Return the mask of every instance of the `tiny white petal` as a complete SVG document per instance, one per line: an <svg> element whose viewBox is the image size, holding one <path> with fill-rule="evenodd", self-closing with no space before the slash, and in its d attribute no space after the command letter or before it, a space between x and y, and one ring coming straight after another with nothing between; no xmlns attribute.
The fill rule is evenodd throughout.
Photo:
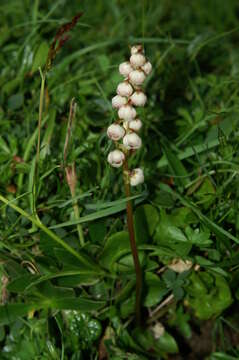
<svg viewBox="0 0 239 360"><path fill-rule="evenodd" d="M121 126L118 124L113 124L108 127L107 132L108 137L113 140L116 141L120 140L125 134L125 129Z"/></svg>
<svg viewBox="0 0 239 360"><path fill-rule="evenodd" d="M125 105L119 108L121 109L118 110L118 114L119 118L127 121L134 119L136 116L136 110L130 105Z"/></svg>
<svg viewBox="0 0 239 360"><path fill-rule="evenodd" d="M112 107L115 108L119 108L127 103L127 99L125 97L118 95L117 95L113 97L112 100Z"/></svg>
<svg viewBox="0 0 239 360"><path fill-rule="evenodd" d="M131 53L132 55L135 54L139 53L143 51L142 45L135 45L131 47Z"/></svg>
<svg viewBox="0 0 239 360"><path fill-rule="evenodd" d="M146 60L144 55L140 53L135 54L131 55L130 60L131 65L135 68L143 66L145 64Z"/></svg>
<svg viewBox="0 0 239 360"><path fill-rule="evenodd" d="M142 169L138 168L134 169L130 174L130 182L131 186L136 186L144 182L144 174Z"/></svg>
<svg viewBox="0 0 239 360"><path fill-rule="evenodd" d="M128 128L131 130L135 131L139 131L141 129L142 125L142 121L139 119L135 119L128 122Z"/></svg>
<svg viewBox="0 0 239 360"><path fill-rule="evenodd" d="M130 63L131 62L124 62L120 64L119 67L119 73L125 77L128 77L129 74L133 69Z"/></svg>
<svg viewBox="0 0 239 360"><path fill-rule="evenodd" d="M136 149L140 148L142 144L142 140L141 139L136 133L132 132L124 136L123 141L124 146L128 149Z"/></svg>
<svg viewBox="0 0 239 360"><path fill-rule="evenodd" d="M152 66L150 62L148 61L142 66L142 69L148 76L152 70Z"/></svg>
<svg viewBox="0 0 239 360"><path fill-rule="evenodd" d="M138 106L144 106L147 100L147 98L145 94L141 91L135 91L131 97L130 98L133 105Z"/></svg>
<svg viewBox="0 0 239 360"><path fill-rule="evenodd" d="M123 152L119 150L114 150L108 154L108 158L107 159L111 166L114 167L118 168L121 167L125 159L125 156Z"/></svg>
<svg viewBox="0 0 239 360"><path fill-rule="evenodd" d="M132 71L129 75L129 78L130 82L134 85L141 85L144 81L146 77L144 72L140 70L136 70Z"/></svg>
<svg viewBox="0 0 239 360"><path fill-rule="evenodd" d="M120 83L117 88L117 94L121 96L129 97L133 92L133 89L131 85L126 81L121 83Z"/></svg>

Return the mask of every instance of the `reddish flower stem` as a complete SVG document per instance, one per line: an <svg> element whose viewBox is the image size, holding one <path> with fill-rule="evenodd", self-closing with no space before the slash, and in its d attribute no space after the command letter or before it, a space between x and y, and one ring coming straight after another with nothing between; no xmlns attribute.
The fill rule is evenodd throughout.
<svg viewBox="0 0 239 360"><path fill-rule="evenodd" d="M141 304L142 282L142 272L139 260L138 252L135 239L133 216L132 201L128 200L126 206L127 204L127 223L130 241L131 250L133 257L135 269L136 277L136 299L135 304L136 322L139 327L141 324ZM130 197L131 195L129 180L128 173L128 164L127 157L126 159L123 166L124 174L124 181L125 193L126 197Z"/></svg>

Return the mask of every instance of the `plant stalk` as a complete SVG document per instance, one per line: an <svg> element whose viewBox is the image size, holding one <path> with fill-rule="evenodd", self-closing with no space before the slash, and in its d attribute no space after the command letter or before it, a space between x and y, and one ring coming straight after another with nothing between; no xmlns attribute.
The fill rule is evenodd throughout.
<svg viewBox="0 0 239 360"><path fill-rule="evenodd" d="M71 195L73 202L73 206L75 218L75 220L79 220L80 218L80 214L78 205L76 200L74 200L76 195L75 189L76 187L77 180L75 168L75 164L73 163L74 164L68 166L65 168L66 178L71 194ZM83 247L85 244L84 235L83 230L81 224L77 224L77 229L80 242L80 245Z"/></svg>
<svg viewBox="0 0 239 360"><path fill-rule="evenodd" d="M68 118L68 122L66 135L64 147L63 158L63 165L65 169L67 183L69 187L73 201L73 206L75 218L75 220L79 220L80 218L80 213L77 201L74 200L76 193L77 177L75 167L75 163L72 164L67 166L67 160L68 150L70 142L72 131L73 122L75 117L77 104L76 103L74 98L72 98L70 105L70 109ZM77 223L78 238L79 236L80 243L82 247L85 245L84 236L83 230L81 225Z"/></svg>
<svg viewBox="0 0 239 360"><path fill-rule="evenodd" d="M41 69L40 67L39 69L41 77L41 86L40 93L39 106L38 127L38 136L37 147L34 169L33 190L32 188L33 196L33 213L35 217L39 220L36 208L37 196L37 186L39 175L39 169L40 155L41 135L41 131L43 112L44 101L45 89L45 83L46 75L45 71L44 74Z"/></svg>
<svg viewBox="0 0 239 360"><path fill-rule="evenodd" d="M38 127L38 135L37 152L36 163L38 169L38 165L40 156L40 146L41 130L42 120L43 110L44 100L45 86L45 82L46 76L44 72L43 74L40 68L41 80L41 84L40 97L39 108ZM37 172L37 169L36 170Z"/></svg>
<svg viewBox="0 0 239 360"><path fill-rule="evenodd" d="M132 201L128 200L126 204L127 214L127 223L130 241L131 250L133 257L135 269L136 277L136 300L135 304L136 322L138 326L141 326L141 304L142 282L142 272L139 260L138 252L135 239L134 225L133 218L133 214ZM131 194L128 173L128 162L126 157L123 167L124 173L124 180L125 194L127 198L131 196Z"/></svg>

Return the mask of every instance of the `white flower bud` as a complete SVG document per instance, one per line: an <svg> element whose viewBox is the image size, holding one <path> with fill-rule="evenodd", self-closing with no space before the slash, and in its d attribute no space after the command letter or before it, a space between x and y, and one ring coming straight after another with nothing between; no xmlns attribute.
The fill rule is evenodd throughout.
<svg viewBox="0 0 239 360"><path fill-rule="evenodd" d="M135 131L139 131L141 129L142 125L142 121L139 119L135 119L128 122L128 128L131 130Z"/></svg>
<svg viewBox="0 0 239 360"><path fill-rule="evenodd" d="M140 53L135 54L131 55L130 60L131 65L135 68L143 66L145 64L146 60L144 55Z"/></svg>
<svg viewBox="0 0 239 360"><path fill-rule="evenodd" d="M115 141L117 141L121 139L125 134L125 129L121 126L119 124L113 123L115 124L110 125L107 130L107 134L109 138Z"/></svg>
<svg viewBox="0 0 239 360"><path fill-rule="evenodd" d="M133 92L133 89L131 85L126 81L121 83L120 83L117 88L117 94L121 96L129 97Z"/></svg>
<svg viewBox="0 0 239 360"><path fill-rule="evenodd" d="M119 118L127 121L134 119L136 116L136 111L132 106L128 105L125 105L119 108L121 109L118 110L118 114Z"/></svg>
<svg viewBox="0 0 239 360"><path fill-rule="evenodd" d="M144 72L140 70L135 70L131 72L130 72L129 76L130 82L134 85L141 85L144 81L146 77Z"/></svg>
<svg viewBox="0 0 239 360"><path fill-rule="evenodd" d="M112 100L112 107L115 108L119 108L124 105L126 105L127 101L127 99L126 98L119 95L117 95L113 97Z"/></svg>
<svg viewBox="0 0 239 360"><path fill-rule="evenodd" d="M130 98L133 105L138 106L144 106L147 100L147 98L145 94L141 91L135 91L131 97Z"/></svg>
<svg viewBox="0 0 239 360"><path fill-rule="evenodd" d="M131 53L132 55L135 54L139 53L143 51L142 45L135 45L131 47Z"/></svg>
<svg viewBox="0 0 239 360"><path fill-rule="evenodd" d="M124 136L123 141L124 146L128 149L136 149L140 148L142 144L142 140L141 139L136 133L132 132Z"/></svg>
<svg viewBox="0 0 239 360"><path fill-rule="evenodd" d="M108 154L108 158L107 159L111 166L114 167L118 168L121 167L125 159L125 156L123 152L119 150L114 150Z"/></svg>
<svg viewBox="0 0 239 360"><path fill-rule="evenodd" d="M119 67L119 73L125 77L128 77L129 74L133 69L130 63L131 62L124 62L120 64Z"/></svg>
<svg viewBox="0 0 239 360"><path fill-rule="evenodd" d="M132 186L136 186L144 182L144 177L143 170L139 168L137 168L133 170L130 174L130 185Z"/></svg>
<svg viewBox="0 0 239 360"><path fill-rule="evenodd" d="M149 75L152 70L152 66L150 62L148 61L142 66L142 70L146 73L144 74Z"/></svg>

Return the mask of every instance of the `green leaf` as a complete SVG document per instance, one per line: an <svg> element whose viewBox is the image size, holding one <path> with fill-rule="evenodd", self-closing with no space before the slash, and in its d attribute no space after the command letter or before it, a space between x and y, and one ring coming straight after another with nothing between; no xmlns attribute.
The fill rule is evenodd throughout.
<svg viewBox="0 0 239 360"><path fill-rule="evenodd" d="M41 159L45 159L48 154L49 156L50 152L50 146L51 138L52 138L55 125L56 113L56 109L50 109L49 113L49 117L47 123L47 127L43 138L41 144L41 150L40 155Z"/></svg>
<svg viewBox="0 0 239 360"><path fill-rule="evenodd" d="M69 329L71 333L71 336L75 336L78 343L79 342L79 340L82 345L91 346L93 342L97 340L100 336L102 331L102 327L100 322L98 320L91 318L91 316L87 313L83 313L79 311L73 310L68 310L64 312L67 322L69 325Z"/></svg>
<svg viewBox="0 0 239 360"><path fill-rule="evenodd" d="M0 308L0 325L5 325L10 323L16 321L18 317L21 317L26 315L30 312L34 310L37 310L41 308L41 305L36 303L25 304L19 303L14 303L16 304L11 304L1 305Z"/></svg>
<svg viewBox="0 0 239 360"><path fill-rule="evenodd" d="M164 331L164 333L157 339L154 338L152 333L149 329L145 329L143 330L136 328L133 333L134 337L137 341L146 351L150 351L152 348L158 354L162 355L162 357L166 353L175 353L179 352L177 344L175 340L168 332Z"/></svg>
<svg viewBox="0 0 239 360"><path fill-rule="evenodd" d="M115 267L116 270L121 272L126 271L132 271L133 273L135 272L133 256L132 257L132 253L130 253L120 258L119 262L118 263ZM146 256L144 252L142 251L138 251L139 261L142 267L146 259Z"/></svg>
<svg viewBox="0 0 239 360"><path fill-rule="evenodd" d="M121 303L120 308L120 316L123 318L121 319L126 319L127 317L135 312L135 295L133 291L130 296L125 301Z"/></svg>
<svg viewBox="0 0 239 360"><path fill-rule="evenodd" d="M90 272L99 272L99 267L94 260L93 260L87 255L82 251L79 252L80 254L81 259L79 259L74 256L70 253L66 253L62 248L54 248L54 252L61 264L63 264L65 269L73 269L84 270Z"/></svg>
<svg viewBox="0 0 239 360"><path fill-rule="evenodd" d="M68 226L77 225L77 224L91 221L105 217L111 215L113 215L126 209L126 202L130 199L138 199L136 200L141 201L145 198L146 194L147 193L143 193L141 194L135 195L128 198L121 199L116 201L100 204L93 204L93 206L88 205L87 207L90 208L103 208L102 210L96 211L88 215L82 216L79 220L75 220L69 221L49 227L52 229L59 228Z"/></svg>
<svg viewBox="0 0 239 360"><path fill-rule="evenodd" d="M20 303L1 305L0 308L0 325L5 325L10 323L16 321L18 317L26 316L29 313L37 310L50 308L60 310L58 309L71 310L79 310L85 312L96 311L102 308L106 303L102 301L96 301L84 298L66 298L57 298L47 299L41 302L31 303L27 304Z"/></svg>
<svg viewBox="0 0 239 360"><path fill-rule="evenodd" d="M209 152L207 151L219 145L219 141L218 139L214 139L205 143L195 145L194 147L190 146L185 148L184 150L179 152L177 155L178 159L182 160L194 156L197 154L204 152ZM169 162L166 156L163 156L157 163L157 168L160 168L166 166Z"/></svg>
<svg viewBox="0 0 239 360"><path fill-rule="evenodd" d="M155 305L159 303L162 299L163 297L168 291L164 283L160 278L159 276L148 271L145 275L145 282L146 294L144 300L144 306L150 307Z"/></svg>
<svg viewBox="0 0 239 360"><path fill-rule="evenodd" d="M38 48L35 54L32 66L32 73L34 73L39 67L43 67L45 65L49 49L47 42L42 42Z"/></svg>
<svg viewBox="0 0 239 360"><path fill-rule="evenodd" d="M15 94L9 97L8 102L8 108L13 111L18 109L22 107L24 102L24 95L22 93L18 93L16 94Z"/></svg>
<svg viewBox="0 0 239 360"><path fill-rule="evenodd" d="M167 144L164 139L162 142L164 154L165 154L168 161L168 164L171 172L175 177L175 182L179 185L183 186L183 187L188 184L189 180L188 174L185 168L182 163L174 152L171 150L170 145L167 141Z"/></svg>
<svg viewBox="0 0 239 360"><path fill-rule="evenodd" d="M10 150L7 144L3 138L2 137L1 135L0 138L0 149L8 154L10 154Z"/></svg>
<svg viewBox="0 0 239 360"><path fill-rule="evenodd" d="M58 298L52 299L50 303L50 307L54 309L69 310L79 310L85 312L87 312L96 311L100 309L105 305L105 301L96 301L89 299L84 298L80 297L82 298Z"/></svg>
<svg viewBox="0 0 239 360"><path fill-rule="evenodd" d="M138 206L134 213L134 222L135 228L136 240L138 244L142 244L148 242L149 242L150 238L153 234L159 221L159 216L158 212L152 205L149 204Z"/></svg>
<svg viewBox="0 0 239 360"><path fill-rule="evenodd" d="M211 354L210 358L207 360L238 360L238 357L233 357L235 356L228 355L225 353L220 352L216 352L212 354Z"/></svg>
<svg viewBox="0 0 239 360"><path fill-rule="evenodd" d="M84 285L93 285L99 281L100 279L100 274L94 273L90 272L92 273L84 274L85 273L80 274L64 276L59 276L57 282L58 285L64 287L78 287Z"/></svg>
<svg viewBox="0 0 239 360"><path fill-rule="evenodd" d="M191 202L185 198L183 197L178 193L174 191L169 187L164 185L165 184L160 184L160 188L161 187L166 190L180 200L182 204L190 208L207 227L216 235L223 241L227 244L229 250L231 248L229 243L228 240L232 240L237 243L239 243L239 239L226 230L219 226L208 217L203 214L198 207L197 207Z"/></svg>
<svg viewBox="0 0 239 360"><path fill-rule="evenodd" d="M191 242L187 238L181 229L173 225L172 226L172 221L170 217L166 215L166 213L162 210L159 224L157 227L155 235L155 239L159 247L159 252L161 247L164 248L169 248L174 251L174 255L181 257L188 255L192 247Z"/></svg>
<svg viewBox="0 0 239 360"><path fill-rule="evenodd" d="M60 287L61 286L72 286L72 287L80 285L93 284L99 280L100 276L104 275L103 274L99 272L94 272L87 270L69 270L67 271L60 271L56 273L47 274L40 277L27 286L26 290L30 289L31 287L46 281L47 280L56 279Z"/></svg>
<svg viewBox="0 0 239 360"><path fill-rule="evenodd" d="M50 229L53 229L65 227L75 225L82 223L91 221L105 217L111 215L115 214L124 210L125 210L126 206L125 203L123 204L118 204L120 205L110 207L103 210L97 211L91 214L83 216L78 220L75 220L64 222L63 223L51 226Z"/></svg>
<svg viewBox="0 0 239 360"><path fill-rule="evenodd" d="M24 275L17 277L8 284L7 287L8 291L18 293L24 292L28 286L29 286L38 279L39 279L40 275L30 274L24 274Z"/></svg>
<svg viewBox="0 0 239 360"><path fill-rule="evenodd" d="M205 178L202 184L196 193L194 193L195 196L199 201L205 209L208 209L215 199L215 195L216 191L212 183L209 178Z"/></svg>
<svg viewBox="0 0 239 360"><path fill-rule="evenodd" d="M185 287L188 294L187 300L190 305L194 310L197 317L201 319L206 320L214 315L218 315L226 308L231 305L232 301L231 292L226 280L222 276L217 274L211 275L207 273L192 273L190 277L190 283Z"/></svg>
<svg viewBox="0 0 239 360"><path fill-rule="evenodd" d="M107 269L112 269L114 264L123 256L130 252L130 242L128 232L124 231L121 231L109 237L107 240L102 253L99 260L101 266L102 266Z"/></svg>
<svg viewBox="0 0 239 360"><path fill-rule="evenodd" d="M169 333L165 331L162 336L161 335L157 341L158 346L161 351L168 353L178 353L179 350L176 342L174 338Z"/></svg>
<svg viewBox="0 0 239 360"><path fill-rule="evenodd" d="M17 212L21 214L22 216L30 221L44 232L50 239L54 241L59 245L63 247L66 251L70 253L76 257L82 262L84 262L86 266L90 266L92 265L87 262L86 262L84 257L80 257L82 256L75 250L71 247L63 240L53 232L49 229L37 219L29 214L21 208L14 204L12 200L11 203L9 200L0 194L0 201L9 206Z"/></svg>
<svg viewBox="0 0 239 360"><path fill-rule="evenodd" d="M103 242L107 232L106 223L104 219L100 219L90 223L88 229L89 227L89 234L92 241L92 242L100 244Z"/></svg>

